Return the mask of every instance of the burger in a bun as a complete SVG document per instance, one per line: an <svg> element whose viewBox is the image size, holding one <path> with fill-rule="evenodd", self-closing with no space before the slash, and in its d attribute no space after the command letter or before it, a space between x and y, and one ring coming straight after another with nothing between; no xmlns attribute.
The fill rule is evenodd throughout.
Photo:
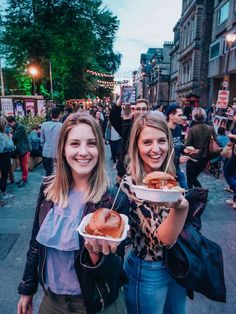
<svg viewBox="0 0 236 314"><path fill-rule="evenodd" d="M147 186L149 188L155 189L166 190L171 189L177 186L177 182L175 178L170 174L165 172L159 171L155 171L146 175L146 176L143 181Z"/></svg>
<svg viewBox="0 0 236 314"><path fill-rule="evenodd" d="M88 234L98 236L103 236L107 237L120 238L123 232L124 228L124 222L121 216L116 211L106 208L98 208L92 215L88 224L85 228L85 230Z"/></svg>

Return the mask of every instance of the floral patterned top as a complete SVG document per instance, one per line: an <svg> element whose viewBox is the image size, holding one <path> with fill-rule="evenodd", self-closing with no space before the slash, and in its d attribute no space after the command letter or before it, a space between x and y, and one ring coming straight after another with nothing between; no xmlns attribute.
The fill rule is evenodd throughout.
<svg viewBox="0 0 236 314"><path fill-rule="evenodd" d="M151 202L138 199L135 194L131 190L131 185L136 185L135 181L131 177L127 175L122 178L121 184L121 188L124 193L130 198L131 203L129 211L130 229L130 233L131 241L133 245L133 252L140 258L149 261L157 261L162 260L163 256L163 248L164 244L159 240L155 232L158 227L165 219L169 213L170 209L162 206L157 206L157 204Z"/></svg>

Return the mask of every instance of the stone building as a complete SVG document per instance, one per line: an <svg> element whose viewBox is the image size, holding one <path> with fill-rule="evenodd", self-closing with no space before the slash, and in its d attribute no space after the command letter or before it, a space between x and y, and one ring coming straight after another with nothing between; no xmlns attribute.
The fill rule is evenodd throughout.
<svg viewBox="0 0 236 314"><path fill-rule="evenodd" d="M170 78L170 52L172 48L172 42L164 42L163 48L149 48L146 54L141 54L140 63L140 68L135 74L134 80L134 84L136 87L138 98L145 98L149 100L151 107L155 107L161 104L165 105L169 103L169 96L170 90L169 86Z"/></svg>
<svg viewBox="0 0 236 314"><path fill-rule="evenodd" d="M177 93L178 86L179 72L179 64L178 60L179 56L179 48L180 28L180 21L178 21L173 30L174 34L174 39L172 48L170 54L171 65L170 70L170 92L169 96L170 100L171 103L175 102L179 102L178 96Z"/></svg>
<svg viewBox="0 0 236 314"><path fill-rule="evenodd" d="M233 104L233 100L236 96L236 36L234 36L234 40L231 42L226 40L228 39L227 34L236 34L236 0L214 0L214 11L213 26L209 57L209 63L208 76L210 80L210 103L216 103L218 94L218 90L223 89L221 88L229 89L230 92L229 97L229 104ZM225 85L223 84L224 76L226 76Z"/></svg>
<svg viewBox="0 0 236 314"><path fill-rule="evenodd" d="M182 10L181 19L174 29L175 35L176 36L171 54L172 61L171 74L171 89L170 93L173 98L176 94L176 100L182 103L186 103L186 99L192 101L196 105L199 99L201 105L206 106L209 102L208 66L208 61L209 47L211 40L212 21L213 17L214 0L183 0L182 5Z"/></svg>

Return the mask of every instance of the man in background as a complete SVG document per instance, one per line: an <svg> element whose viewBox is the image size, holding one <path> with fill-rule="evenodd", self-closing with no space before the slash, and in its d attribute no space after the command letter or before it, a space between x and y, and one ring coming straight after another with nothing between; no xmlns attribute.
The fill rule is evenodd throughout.
<svg viewBox="0 0 236 314"><path fill-rule="evenodd" d="M51 117L52 117L51 121L47 121L43 123L42 122L41 131L41 143L43 147L42 153L43 159L43 163L44 169L46 173L46 176L49 176L53 174L54 170L54 162L56 158L57 148L59 135L62 124L60 121L61 112L59 108L56 107L51 109Z"/></svg>
<svg viewBox="0 0 236 314"><path fill-rule="evenodd" d="M149 102L145 99L138 99L133 107L131 112L131 104L122 104L121 99L118 99L111 109L110 116L110 120L111 124L120 136L122 140L122 146L121 153L120 157L117 162L117 182L121 181L120 180L126 172L125 159L127 153L129 142L130 134L133 122L136 120L139 115L147 113L149 110Z"/></svg>
<svg viewBox="0 0 236 314"><path fill-rule="evenodd" d="M180 164L185 163L188 161L188 156L183 156L182 153L184 146L182 140L182 133L181 129L183 114L182 108L177 104L172 104L167 107L166 111L166 115L167 123L172 133L173 142L175 153L174 163L176 168L176 173L179 183L181 187L187 190L188 188L187 183L185 177L185 175L180 168Z"/></svg>

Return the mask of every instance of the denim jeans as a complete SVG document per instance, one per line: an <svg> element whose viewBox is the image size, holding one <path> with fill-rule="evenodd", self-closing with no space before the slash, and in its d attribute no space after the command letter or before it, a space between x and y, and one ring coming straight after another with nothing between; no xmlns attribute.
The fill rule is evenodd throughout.
<svg viewBox="0 0 236 314"><path fill-rule="evenodd" d="M224 166L224 176L226 181L229 185L231 189L233 189L234 192L233 201L236 202L236 156L233 152L231 158L227 161L226 162Z"/></svg>
<svg viewBox="0 0 236 314"><path fill-rule="evenodd" d="M125 270L129 280L128 284L124 286L124 294L126 302L128 314L185 314L186 294L186 290L175 282L175 281L168 273L163 261L146 261L139 258L131 251L128 256L125 262Z"/></svg>
<svg viewBox="0 0 236 314"><path fill-rule="evenodd" d="M181 170L179 165L177 166L176 167L176 175L178 179L180 186L181 187L186 190L188 190L188 186L186 180L184 172Z"/></svg>

